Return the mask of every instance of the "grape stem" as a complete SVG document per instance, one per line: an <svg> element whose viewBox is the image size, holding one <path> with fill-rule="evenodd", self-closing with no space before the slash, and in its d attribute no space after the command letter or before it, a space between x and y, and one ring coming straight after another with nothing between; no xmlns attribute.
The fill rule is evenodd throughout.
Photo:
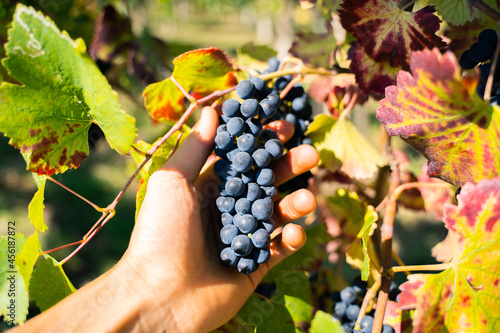
<svg viewBox="0 0 500 333"><path fill-rule="evenodd" d="M400 272L421 271L442 271L450 268L453 267L454 263L444 263L442 264L438 264L420 265L398 266L393 267L385 271L385 273L392 275L392 274Z"/></svg>
<svg viewBox="0 0 500 333"><path fill-rule="evenodd" d="M497 22L499 22L500 20L500 13L491 7L482 0L468 0L470 5L475 7L483 12L489 16Z"/></svg>
<svg viewBox="0 0 500 333"><path fill-rule="evenodd" d="M489 104L490 99L491 95L491 92L494 80L494 76L498 59L499 58L500 48L500 43L497 43L493 59L491 63L491 66L487 81L485 88L484 97L484 101ZM500 39L500 32L499 34L500 25L498 29L497 27L497 38Z"/></svg>
<svg viewBox="0 0 500 333"><path fill-rule="evenodd" d="M95 210L99 212L103 212L105 210L81 195L74 191L69 188L61 183L50 176L47 176L46 178L54 183L58 185L64 189L87 203L92 206Z"/></svg>
<svg viewBox="0 0 500 333"><path fill-rule="evenodd" d="M381 276L379 276L375 282L369 289L365 295L359 312L358 318L356 319L355 328L356 329L360 330L359 323L361 319L365 316L366 312L366 310L370 301L375 298L377 292L380 287L381 283Z"/></svg>

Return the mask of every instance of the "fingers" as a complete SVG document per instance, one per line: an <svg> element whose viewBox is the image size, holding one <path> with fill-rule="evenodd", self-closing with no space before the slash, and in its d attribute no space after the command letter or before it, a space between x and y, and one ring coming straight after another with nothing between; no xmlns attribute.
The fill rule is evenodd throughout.
<svg viewBox="0 0 500 333"><path fill-rule="evenodd" d="M309 214L315 210L316 206L316 200L314 195L308 190L304 189L300 189L286 196L279 201L275 206L275 213L277 226L286 224L287 223Z"/></svg>
<svg viewBox="0 0 500 333"><path fill-rule="evenodd" d="M212 108L208 107L204 107L201 113L201 117L183 143L169 160L163 165L161 169L175 171L181 173L188 181L193 182L198 176L201 170L212 150L218 124L218 117L216 111Z"/></svg>
<svg viewBox="0 0 500 333"><path fill-rule="evenodd" d="M281 235L273 240L270 245L271 257L267 264L269 269L270 269L281 261L288 256L292 254L304 246L307 238L304 230L301 226L293 224L287 224L283 229Z"/></svg>
<svg viewBox="0 0 500 333"><path fill-rule="evenodd" d="M300 174L301 174L315 167L319 162L319 155L316 149L309 145L305 144L294 148L274 163L273 167L276 177L275 186L278 186Z"/></svg>
<svg viewBox="0 0 500 333"><path fill-rule="evenodd" d="M263 126L264 129L270 129L275 131L277 135L279 140L283 143L286 142L291 139L294 133L294 126L290 122L283 120L277 120Z"/></svg>

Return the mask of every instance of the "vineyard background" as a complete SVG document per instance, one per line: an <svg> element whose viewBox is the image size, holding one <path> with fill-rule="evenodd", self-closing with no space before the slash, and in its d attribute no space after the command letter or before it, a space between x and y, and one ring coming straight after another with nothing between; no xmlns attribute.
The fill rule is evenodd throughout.
<svg viewBox="0 0 500 333"><path fill-rule="evenodd" d="M153 124L144 109L142 91L150 83L159 81L170 75L172 59L183 52L204 47L218 47L236 58L240 53L240 48L247 43L264 44L278 51L278 56L284 56L291 46L298 31L325 33L324 20L318 7L304 8L299 1L274 0L270 1L212 1L208 0L162 1L96 2L65 0L48 0L44 1L21 1L52 18L61 30L67 30L72 38L82 37L87 45L91 45L95 22L105 5L111 4L118 12L130 16L132 40L140 46L135 50L141 58L148 54L147 75L136 76L129 57L118 58L115 71L107 74L107 78L117 92L122 108L137 119L138 138L150 142L163 135L169 127L165 124ZM108 270L121 256L127 247L129 236L134 225L136 180L118 206L116 216L96 237L63 267L70 280L78 288ZM96 140L89 157L77 170L71 170L52 177L92 201L102 205L110 203L137 166L129 157L119 155L110 148L103 138ZM19 151L7 144L8 138L1 136L0 144L0 226L14 219L18 224L17 231L30 236L34 230L27 217L27 207L37 188L30 173L24 171L26 164ZM48 183L45 192L45 219L50 231L40 235L41 247L45 249L81 239L100 214L53 183ZM431 249L446 236L447 232L442 222L431 213L406 209L400 205L397 213L393 248L403 261L414 265L438 263L431 255ZM378 143L380 122L374 117L378 102L371 100L361 106L356 106L350 117L358 129L372 143ZM345 263L345 258L330 255L328 264L337 275L339 290L359 273ZM393 138L393 148L403 150L411 159L410 171L419 176L426 160L398 138ZM6 42L6 29L15 6L5 1L0 16L0 43ZM53 255L57 259L62 259L71 252L72 248L60 250ZM314 114L325 112L321 105L315 104ZM336 188L321 188L324 195L333 193ZM399 274L394 277L398 284L405 280L404 274ZM338 41L345 37L340 30L335 35ZM304 223L312 223L317 215L312 215ZM196 120L196 114L187 124L192 125ZM456 189L450 185L450 194ZM37 313L34 306L31 316ZM2 48L0 56L6 55Z"/></svg>

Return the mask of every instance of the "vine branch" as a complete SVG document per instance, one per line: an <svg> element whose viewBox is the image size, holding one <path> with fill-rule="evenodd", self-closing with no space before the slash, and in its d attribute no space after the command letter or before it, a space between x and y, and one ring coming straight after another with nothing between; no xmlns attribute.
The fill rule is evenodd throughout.
<svg viewBox="0 0 500 333"><path fill-rule="evenodd" d="M491 7L482 0L469 0L469 4L474 7L475 7L480 10L493 19L497 22L500 22L500 13Z"/></svg>

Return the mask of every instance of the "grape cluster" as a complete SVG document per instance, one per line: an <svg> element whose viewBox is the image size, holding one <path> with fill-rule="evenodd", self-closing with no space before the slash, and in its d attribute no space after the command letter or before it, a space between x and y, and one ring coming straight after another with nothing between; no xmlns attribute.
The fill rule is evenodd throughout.
<svg viewBox="0 0 500 333"><path fill-rule="evenodd" d="M359 324L361 330L354 330L355 324L360 312L360 307L364 296L367 290L367 286L366 282L361 280L361 276L354 279L352 286L345 287L344 290L332 292L331 297L334 302L333 312L333 316L341 322L344 329L347 333L371 333L374 320L373 313L371 312L362 317ZM395 300L400 291L396 283L392 282L389 294L389 299ZM384 324L382 329L382 333L393 333L396 331L390 325Z"/></svg>
<svg viewBox="0 0 500 333"><path fill-rule="evenodd" d="M273 185L276 176L269 163L283 155L284 147L273 130L263 130L262 125L264 120L274 117L280 104L279 96L268 91L265 83L262 79L256 77L239 82L235 91L242 102L236 99L227 99L222 106L222 113L215 141L215 154L222 158L214 164L214 171L222 180L219 186L220 195L216 200L217 209L221 212L220 221L222 227L220 231L220 239L226 246L220 253L220 259L225 265L238 268L240 273L249 274L257 270L259 265L268 261L270 257L270 235L274 229L272 197L278 193L278 189Z"/></svg>
<svg viewBox="0 0 500 333"><path fill-rule="evenodd" d="M312 140L305 135L309 125L312 121L312 107L309 101L308 95L301 84L297 83L287 92L280 104L280 106L275 115L267 120L266 122L278 120L288 120L294 127L294 134L290 140L285 143L285 148L288 149L304 144L312 145ZM311 172L307 172L293 178L279 187L279 191L283 193L290 192L307 187L308 183L308 179L313 176ZM272 88L272 92L278 95L288 86L292 79L292 75L286 75L276 79ZM280 62L277 58L273 57L268 60L268 66L262 74L274 72L278 69Z"/></svg>
<svg viewBox="0 0 500 333"><path fill-rule="evenodd" d="M465 69L472 69L479 65L479 67L481 74L481 79L477 91L480 96L483 97L485 88L485 84L490 73L491 68L498 39L496 31L493 29L485 29L478 35L478 41L472 44L470 48L463 52L460 57L459 62L460 66ZM500 91L500 67L497 63L495 67L493 88L490 100L490 104L499 105Z"/></svg>

